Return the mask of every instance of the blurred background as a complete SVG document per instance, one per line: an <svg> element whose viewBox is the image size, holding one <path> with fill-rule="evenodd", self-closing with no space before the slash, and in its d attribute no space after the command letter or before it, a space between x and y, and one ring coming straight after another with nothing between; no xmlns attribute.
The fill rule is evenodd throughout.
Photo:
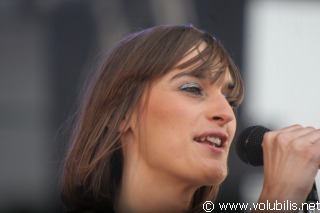
<svg viewBox="0 0 320 213"><path fill-rule="evenodd" d="M81 100L81 91L87 78L99 63L100 57L116 42L128 33L159 24L192 24L215 35L221 40L241 70L246 84L246 100L238 112L238 131L250 125L261 124L273 129L296 123L320 127L320 98L318 94L318 84L320 77L319 58L320 40L320 1L314 0L200 0L36 0L0 0L0 212L11 213L64 212L59 193L59 177L61 166L68 142L69 129L67 123ZM262 168L253 168L239 161L232 147L230 157L230 175L222 186L218 201L225 202L256 202L261 188Z"/></svg>

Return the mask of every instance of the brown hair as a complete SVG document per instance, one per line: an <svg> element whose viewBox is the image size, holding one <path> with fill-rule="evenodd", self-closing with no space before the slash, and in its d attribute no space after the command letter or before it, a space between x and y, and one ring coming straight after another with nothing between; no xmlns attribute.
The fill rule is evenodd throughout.
<svg viewBox="0 0 320 213"><path fill-rule="evenodd" d="M77 121L75 125L71 140L71 145L67 154L62 176L62 198L68 208L75 209L93 206L100 203L113 203L122 176L123 160L120 139L119 125L126 114L130 114L134 107L138 105L150 82L162 76L177 66L178 62L193 48L197 48L203 41L207 44L204 50L197 56L177 67L182 68L196 65L195 72L214 71L219 74L213 81L217 80L228 69L234 82L232 90L232 102L241 103L243 96L243 85L239 71L236 66L219 41L209 34L190 25L184 26L165 25L151 28L132 34L125 38L111 51L104 64L91 83L82 107L79 112ZM201 206L204 201L214 199L217 189L211 186L203 186L197 190L190 206L190 211L194 212L197 209L202 210Z"/></svg>

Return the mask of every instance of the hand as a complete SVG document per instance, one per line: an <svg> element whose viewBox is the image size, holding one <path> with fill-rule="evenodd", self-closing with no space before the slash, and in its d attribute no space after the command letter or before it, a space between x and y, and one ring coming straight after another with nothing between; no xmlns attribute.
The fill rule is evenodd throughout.
<svg viewBox="0 0 320 213"><path fill-rule="evenodd" d="M299 205L304 202L313 185L315 177L320 166L320 130L310 127L303 127L299 125L295 125L276 131L272 131L265 134L262 145L263 146L264 162L264 181L262 193L258 202L280 202L287 201L296 203Z"/></svg>

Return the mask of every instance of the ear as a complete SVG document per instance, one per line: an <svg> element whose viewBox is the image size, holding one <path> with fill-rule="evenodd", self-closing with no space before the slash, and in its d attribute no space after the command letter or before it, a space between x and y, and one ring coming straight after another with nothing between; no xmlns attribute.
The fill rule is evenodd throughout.
<svg viewBox="0 0 320 213"><path fill-rule="evenodd" d="M133 128L135 124L136 118L135 120L136 115L135 111L130 111L126 112L126 113L124 117L120 123L118 129L119 132L124 133L128 131L129 129L133 129Z"/></svg>
<svg viewBox="0 0 320 213"><path fill-rule="evenodd" d="M133 150L132 145L133 147L134 141L135 129L137 118L136 112L134 111L132 111L127 112L122 120L119 125L118 130L121 135L120 144L121 142L123 157L126 158L128 150Z"/></svg>
<svg viewBox="0 0 320 213"><path fill-rule="evenodd" d="M130 120L127 112L124 117L120 123L118 128L118 132L122 133L126 132L129 128L129 124Z"/></svg>

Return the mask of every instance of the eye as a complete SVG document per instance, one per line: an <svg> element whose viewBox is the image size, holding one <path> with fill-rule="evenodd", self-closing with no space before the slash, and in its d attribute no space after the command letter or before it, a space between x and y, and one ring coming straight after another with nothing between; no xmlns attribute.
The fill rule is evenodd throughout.
<svg viewBox="0 0 320 213"><path fill-rule="evenodd" d="M181 90L186 92L191 93L195 95L201 95L203 90L201 86L198 84L193 82L190 82L186 83L179 88Z"/></svg>

